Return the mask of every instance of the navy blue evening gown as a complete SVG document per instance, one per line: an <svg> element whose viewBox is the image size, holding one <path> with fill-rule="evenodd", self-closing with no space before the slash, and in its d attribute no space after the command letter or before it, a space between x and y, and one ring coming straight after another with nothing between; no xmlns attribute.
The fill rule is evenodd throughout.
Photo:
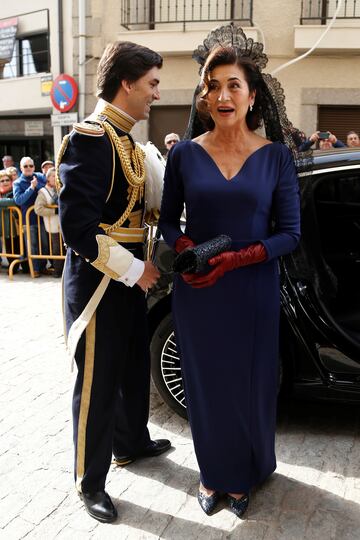
<svg viewBox="0 0 360 540"><path fill-rule="evenodd" d="M179 347L187 408L202 482L207 488L236 493L249 492L252 487L266 479L276 468L274 445L275 431L278 370L279 282L277 257L290 252L296 247L300 236L299 193L296 171L290 151L280 143L266 144L249 156L238 173L230 180L226 179L205 149L193 141L184 141L176 144L170 152L167 163L159 227L166 241L172 248L181 233L179 222L185 204L187 221L185 234L197 244L221 234L228 234L233 240L233 250L261 241L265 245L268 257L265 262L244 267L228 272L211 287L196 289L185 283L179 275L175 277L173 299L173 315L177 342Z"/></svg>

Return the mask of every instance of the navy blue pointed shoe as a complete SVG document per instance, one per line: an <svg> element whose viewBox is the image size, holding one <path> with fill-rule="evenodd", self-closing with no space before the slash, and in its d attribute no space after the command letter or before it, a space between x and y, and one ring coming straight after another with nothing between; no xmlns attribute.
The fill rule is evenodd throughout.
<svg viewBox="0 0 360 540"><path fill-rule="evenodd" d="M232 495L227 495L227 502L228 500L230 510L238 517L241 518L247 509L249 502L249 496L244 494L241 498L237 499L236 498L231 496Z"/></svg>
<svg viewBox="0 0 360 540"><path fill-rule="evenodd" d="M211 515L212 513L215 509L220 499L220 495L216 490L212 495L208 496L204 493L200 491L198 491L197 499L202 509L207 515Z"/></svg>

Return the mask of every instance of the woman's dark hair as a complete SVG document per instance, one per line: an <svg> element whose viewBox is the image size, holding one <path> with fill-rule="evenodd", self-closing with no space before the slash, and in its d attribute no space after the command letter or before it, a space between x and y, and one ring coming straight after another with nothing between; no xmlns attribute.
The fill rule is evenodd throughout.
<svg viewBox="0 0 360 540"><path fill-rule="evenodd" d="M157 53L146 47L131 42L123 41L117 41L107 46L100 60L97 71L97 90L96 95L108 101L113 100L123 80L133 82L145 75L148 71L154 67L162 68L163 58Z"/></svg>
<svg viewBox="0 0 360 540"><path fill-rule="evenodd" d="M261 110L263 79L259 70L252 60L243 56L243 51L235 47L227 46L218 46L210 53L202 70L201 75L200 91L197 97L196 107L200 118L207 130L212 130L216 126L207 109L206 100L209 90L209 83L212 71L217 67L221 65L236 65L244 71L245 77L249 87L250 92L256 91L255 99L252 111L248 110L246 117L246 122L249 129L253 131L260 127L262 123L262 112Z"/></svg>

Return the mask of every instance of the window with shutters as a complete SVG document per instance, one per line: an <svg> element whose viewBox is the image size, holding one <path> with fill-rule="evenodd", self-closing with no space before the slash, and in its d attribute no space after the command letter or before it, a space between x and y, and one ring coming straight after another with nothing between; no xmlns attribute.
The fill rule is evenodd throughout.
<svg viewBox="0 0 360 540"><path fill-rule="evenodd" d="M157 106L152 108L149 123L149 138L159 149L165 155L167 151L164 144L164 138L166 134L174 132L178 134L182 138L187 126L189 118L191 106Z"/></svg>
<svg viewBox="0 0 360 540"><path fill-rule="evenodd" d="M346 136L349 131L353 130L360 134L360 106L336 106L320 105L318 108L318 130L323 131L329 131L346 144Z"/></svg>

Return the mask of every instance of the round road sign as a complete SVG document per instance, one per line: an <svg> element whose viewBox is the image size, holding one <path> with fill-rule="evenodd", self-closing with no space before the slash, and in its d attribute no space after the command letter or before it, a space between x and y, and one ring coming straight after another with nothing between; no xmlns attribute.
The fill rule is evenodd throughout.
<svg viewBox="0 0 360 540"><path fill-rule="evenodd" d="M65 74L60 74L54 81L52 86L50 95L53 105L58 111L63 112L67 112L71 110L75 104L77 99L78 93L78 89L77 84L74 79L70 76Z"/></svg>

